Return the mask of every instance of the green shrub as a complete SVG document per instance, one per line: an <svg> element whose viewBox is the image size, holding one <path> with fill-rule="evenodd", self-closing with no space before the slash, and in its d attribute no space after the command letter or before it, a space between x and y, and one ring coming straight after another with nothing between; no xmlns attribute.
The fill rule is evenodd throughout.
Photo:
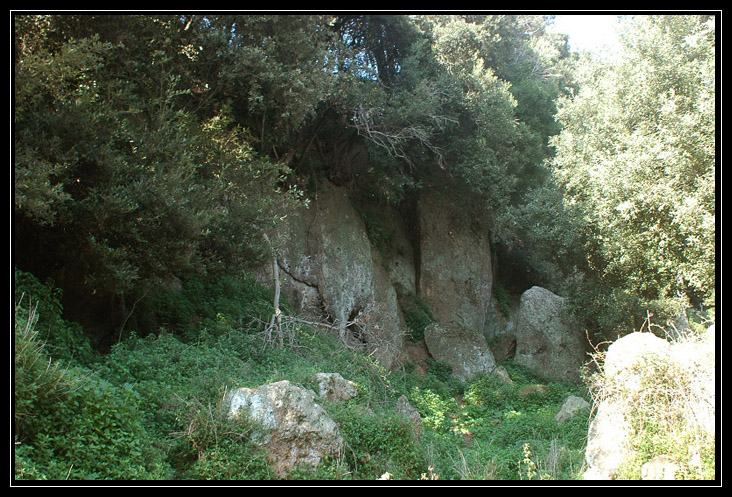
<svg viewBox="0 0 732 497"><path fill-rule="evenodd" d="M251 374L249 366L234 354L223 350L214 343L187 344L171 334L165 333L158 336L151 335L144 338L133 337L113 347L100 373L108 380L117 384L132 384L146 406L146 416L153 423L161 437L167 437L170 432L184 431L190 421L189 417L190 411L188 403L196 401L205 404L216 404L221 398L225 388L238 385Z"/></svg>
<svg viewBox="0 0 732 497"><path fill-rule="evenodd" d="M195 461L184 475L184 479L207 480L268 480L274 478L272 471L264 453L258 449L250 442L228 438L223 438L215 444L207 448Z"/></svg>
<svg viewBox="0 0 732 497"><path fill-rule="evenodd" d="M66 396L73 383L67 372L59 362L50 361L44 350L44 345L38 340L38 333L35 327L37 320L37 305L26 299L27 307L23 306L23 301L16 303L14 321L14 424L16 440L24 441L32 438L37 420L41 414Z"/></svg>
<svg viewBox="0 0 732 497"><path fill-rule="evenodd" d="M256 282L253 276L246 274L239 275L219 275L207 278L199 277L189 279L183 282L183 292L187 299L192 305L193 310L201 320L214 320L217 316L221 316L234 327L242 323L247 324L252 317L267 320L273 311L272 304L274 295L273 290ZM281 300L280 305L283 311L287 312L290 306L285 300Z"/></svg>
<svg viewBox="0 0 732 497"><path fill-rule="evenodd" d="M89 340L80 325L66 320L62 317L62 292L60 288L54 286L53 281L49 279L43 284L33 275L15 268L14 273L14 292L15 302L25 301L26 308L31 300L37 309L36 316L37 322L33 324L40 341L44 343L45 353L55 359L62 359L84 365L91 365L98 361L99 356L92 348Z"/></svg>
<svg viewBox="0 0 732 497"><path fill-rule="evenodd" d="M406 324L410 331L409 335L411 340L416 342L423 339L425 328L430 324L437 321L428 303L420 296L400 285L396 285L398 302L403 314Z"/></svg>
<svg viewBox="0 0 732 497"><path fill-rule="evenodd" d="M35 435L30 443L39 454L53 455L47 473L55 479L61 478L90 480L99 479L156 479L161 477L166 470L161 455L149 444L147 434L141 419L137 396L130 390L116 387L84 371L75 374L86 376L69 394L43 413L34 429ZM58 469L65 470L66 474L57 474ZM36 464L42 466L44 462L36 459ZM66 462L62 467L60 461Z"/></svg>
<svg viewBox="0 0 732 497"><path fill-rule="evenodd" d="M161 327L190 341L197 341L201 336L202 330L206 330L208 335L215 336L228 332L233 328L246 333L252 321L267 321L271 315L274 294L272 290L257 283L250 274L228 275L191 276L182 280L180 289L169 288L161 286L154 288L138 303L125 328L143 337L151 333L157 333ZM284 313L289 313L290 305L285 299L281 298L280 307Z"/></svg>
<svg viewBox="0 0 732 497"><path fill-rule="evenodd" d="M420 447L416 441L411 422L405 417L390 411L377 413L366 411L363 407L352 404L331 406L330 413L337 424L347 446L346 457L359 479L373 480L388 472L398 479L417 479L426 466L420 452Z"/></svg>
<svg viewBox="0 0 732 497"><path fill-rule="evenodd" d="M32 313L25 313L19 305L16 309L15 338L15 428L16 432L15 479L143 479L158 478L165 474L166 467L159 452L149 444L147 435L141 420L138 398L131 389L116 387L100 378L88 369L77 366L63 368L46 356L33 330L34 318Z"/></svg>
<svg viewBox="0 0 732 497"><path fill-rule="evenodd" d="M291 470L287 477L288 480L335 480L340 481L353 479L353 474L344 459L328 456L321 460L317 467L311 467L307 465L301 465L296 467Z"/></svg>
<svg viewBox="0 0 732 497"><path fill-rule="evenodd" d="M512 303L510 294L506 288L502 283L498 281L494 281L492 289L493 291L493 295L497 302L502 313L505 317L509 317Z"/></svg>
<svg viewBox="0 0 732 497"><path fill-rule="evenodd" d="M418 411L422 418L424 425L433 430L441 430L449 428L449 418L452 412L456 410L456 404L454 398L448 398L446 399L429 389L422 389L416 386L410 393L409 399L412 404Z"/></svg>
<svg viewBox="0 0 732 497"><path fill-rule="evenodd" d="M368 238L373 246L378 250L380 254L385 255L393 239L393 233L385 223L383 216L373 210L367 209L363 209L358 211L364 222Z"/></svg>
<svg viewBox="0 0 732 497"><path fill-rule="evenodd" d="M483 407L486 409L502 409L507 407L509 403L515 396L515 388L511 385L504 384L496 375L479 375L466 387L464 399L470 405Z"/></svg>

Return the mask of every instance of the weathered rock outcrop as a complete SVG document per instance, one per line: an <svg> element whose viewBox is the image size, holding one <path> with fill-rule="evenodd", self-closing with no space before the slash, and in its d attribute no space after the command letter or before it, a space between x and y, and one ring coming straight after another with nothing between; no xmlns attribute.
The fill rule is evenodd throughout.
<svg viewBox="0 0 732 497"><path fill-rule="evenodd" d="M348 346L366 348L388 369L403 360L406 327L396 288L403 294L417 295L427 303L441 330L425 341L431 357L450 363L458 377L466 379L478 372L493 372L496 361L486 342L486 336L496 338L501 333L501 360L515 353L518 361L560 380L576 380L586 351L583 330L571 326L562 307L562 298L535 287L524 293L515 318L499 322L495 301L491 296L493 281L493 259L486 225L465 202L434 189L425 189L401 211L389 206L360 205L356 208L346 189L324 181L318 184L317 193L310 206L287 214L283 226L269 238L276 240L283 295L302 312L330 322ZM381 238L373 241L374 229Z"/></svg>
<svg viewBox="0 0 732 497"><path fill-rule="evenodd" d="M677 403L653 410L660 416L671 417L680 423L687 423L693 427L696 437L705 433L713 436L715 432L715 380L714 361L715 347L714 326L698 339L671 343L650 333L632 333L617 340L609 347L605 357L603 372L603 387L594 418L590 424L585 457L588 469L584 475L584 479L614 479L632 451L630 440L635 430L631 413L639 407L636 403L650 395L655 395L654 391L662 390L665 398L678 398ZM679 461L670 461L666 455L660 454L642 468L642 479L670 479L678 467ZM661 375L653 370L676 375L676 379ZM674 392L668 388L682 388L681 392ZM687 466L698 464L691 461L684 461ZM663 420L657 419L645 422L658 423ZM670 409L675 410L672 417Z"/></svg>
<svg viewBox="0 0 732 497"><path fill-rule="evenodd" d="M591 406L587 401L580 397L572 395L566 398L558 413L555 417L555 421L559 424L563 423L575 416L578 412L584 409L589 409Z"/></svg>
<svg viewBox="0 0 732 497"><path fill-rule="evenodd" d="M585 457L588 469L584 475L584 479L614 479L618 471L628 456L631 427L628 413L629 407L625 400L626 394L619 395L621 391L638 392L642 388L639 373L632 368L653 355L667 356L670 346L668 342L650 333L631 333L614 342L608 349L605 358L603 373L606 381L619 386L617 395L609 395L600 402L589 428L588 441Z"/></svg>
<svg viewBox="0 0 732 497"><path fill-rule="evenodd" d="M418 216L419 232L418 249L419 257L417 285L419 293L429 305L437 321L425 328L425 343L434 359L443 361L453 366L453 375L466 381L481 372L491 373L498 372L495 359L486 341L485 332L492 306L491 293L493 281L492 257L488 232L480 218L453 197L434 189L422 192L418 202Z"/></svg>
<svg viewBox="0 0 732 497"><path fill-rule="evenodd" d="M433 189L422 193L418 202L419 222L419 276L418 281L419 293L426 299L438 321L444 325L453 323L482 335L486 325L486 317L490 307L493 276L488 230L482 225L481 220L458 203L455 198Z"/></svg>
<svg viewBox="0 0 732 497"><path fill-rule="evenodd" d="M255 433L254 440L267 448L268 457L273 468L278 476L285 477L293 468L302 464L317 466L325 455L335 455L342 451L344 442L335 423L315 400L315 392L295 386L286 380L270 384L263 385L256 389L241 388L234 391L229 395L229 415L233 418L244 415L260 425L263 431Z"/></svg>
<svg viewBox="0 0 732 497"><path fill-rule="evenodd" d="M396 406L396 412L406 417L412 424L414 434L416 438L420 437L422 432L423 424L422 418L416 408L413 407L409 402L407 396L401 395L397 401Z"/></svg>
<svg viewBox="0 0 732 497"><path fill-rule="evenodd" d="M597 408L594 418L590 425L588 433L588 443L585 454L585 458L588 468L582 477L587 480L606 480L615 479L617 472L627 457L630 432L630 425L624 411L627 407L621 399L607 398Z"/></svg>
<svg viewBox="0 0 732 497"><path fill-rule="evenodd" d="M492 269L490 245L486 231L477 218L455 204L454 199L436 191L423 192L411 212L416 225L408 228L401 213L387 206L359 206L362 212L367 212L382 228L389 228L389 245L376 248L369 238L367 226L345 189L324 181L318 185L317 198L313 199L309 208L288 213L280 230L270 238L276 238L283 295L297 306L298 311L328 319L335 326L346 343L353 347L365 346L385 367L391 367L402 354L405 325L394 285L421 295L429 304L439 322L450 328L459 328L463 336L471 335L469 342L485 341L484 333L491 304ZM484 358L480 355L471 361L483 362ZM484 345L480 343L480 354L485 355Z"/></svg>
<svg viewBox="0 0 732 497"><path fill-rule="evenodd" d="M292 209L283 216L283 224L273 236L276 246L280 277L282 295L294 305L298 311L311 315L316 315L322 312L322 306L318 289L320 270L320 259L317 248L317 241L312 235L312 228L315 222L316 212L316 207L312 206L308 208ZM266 284L271 284L273 280L272 269L269 264L262 268L260 279Z"/></svg>
<svg viewBox="0 0 732 497"><path fill-rule="evenodd" d="M288 213L281 228L276 234L283 295L297 306L299 311L320 318L326 317L335 326L346 343L354 347L365 346L388 368L398 355L402 342L402 328L395 291L390 279L368 237L363 220L353 206L345 188L337 187L326 181L320 184L317 196L308 209L302 208ZM271 278L271 269L264 267L260 280Z"/></svg>
<svg viewBox="0 0 732 497"><path fill-rule="evenodd" d="M319 260L318 287L325 309L337 325L342 328L360 312L364 311L374 300L374 264L372 259L371 246L363 221L352 205L345 190L324 182L318 196L316 218L313 227L313 236L317 244L317 253Z"/></svg>
<svg viewBox="0 0 732 497"><path fill-rule="evenodd" d="M561 381L576 382L580 380L580 369L587 360L588 345L583 329L575 324L565 305L565 299L543 288L535 286L522 293L516 327L516 348L514 357L517 362L547 377Z"/></svg>

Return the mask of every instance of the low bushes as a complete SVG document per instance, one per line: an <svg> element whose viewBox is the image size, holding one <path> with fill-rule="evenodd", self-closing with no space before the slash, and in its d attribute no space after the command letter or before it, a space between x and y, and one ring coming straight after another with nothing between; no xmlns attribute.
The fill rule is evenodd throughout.
<svg viewBox="0 0 732 497"><path fill-rule="evenodd" d="M427 377L384 370L373 358L340 348L337 338L302 327L293 330L294 344L281 348L266 342L259 328L240 325L242 313L269 304L269 295L246 280L208 285L204 280L187 289L185 281L179 301L169 298L170 316L182 316L185 307L199 315L199 324L178 335L164 329L141 338L133 330L106 355L83 364L69 359L69 343L77 350L82 333L69 342L57 338L55 348L45 348L36 327L39 308L48 313L43 321L74 329L60 317L60 306L23 297L16 306L15 421L16 428L15 479L77 479L98 480L187 479L254 480L275 479L263 450L249 439L247 426L228 420L222 403L227 391L286 379L316 391L315 372L337 372L356 384L359 396L341 404L322 404L340 427L347 448L342 455L325 459L317 468L297 468L288 479L374 480L388 473L391 479L518 479L527 476L519 463L524 457L524 445L529 443L536 468L533 478L573 479L580 471L587 417L581 415L559 426L553 419L565 396L578 391L550 382L540 395L521 396L521 387L542 381L511 361L504 363L516 384L504 385L491 376L480 376L465 384L451 377L450 368L439 362L431 363ZM417 438L409 420L396 414L395 404L405 394L424 419L421 437ZM44 336L63 337L49 328ZM26 288L43 289L36 281ZM45 300L52 294L39 291ZM195 294L198 301L186 303Z"/></svg>
<svg viewBox="0 0 732 497"><path fill-rule="evenodd" d="M15 476L19 479L60 480L69 479L159 479L166 477L165 463L160 452L146 443L148 437L140 416L139 397L129 385L116 386L104 380L86 368L52 360L41 345L35 327L37 323L35 313L38 308L29 298L27 308L20 301L15 307L15 377L14 381L15 411L14 421L15 437Z"/></svg>

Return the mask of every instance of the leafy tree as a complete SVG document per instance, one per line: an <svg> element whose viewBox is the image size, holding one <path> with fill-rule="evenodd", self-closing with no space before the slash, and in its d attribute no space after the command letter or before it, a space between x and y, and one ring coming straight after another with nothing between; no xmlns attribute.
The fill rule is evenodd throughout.
<svg viewBox="0 0 732 497"><path fill-rule="evenodd" d="M563 133L553 142L558 151L552 163L555 175L566 193L565 200L582 211L590 242L587 246L592 269L608 287L642 300L646 305L665 299L689 298L693 304L714 297L715 280L715 29L713 16L636 16L625 19L622 39L624 51L618 60L586 61L577 75L581 88L575 98L566 99L560 107L559 120L564 126Z"/></svg>
<svg viewBox="0 0 732 497"><path fill-rule="evenodd" d="M524 21L512 16L386 16L351 16L336 24L351 48L359 50L348 66L356 80L346 80L348 91L338 95L335 105L340 114L350 117L349 123L369 145L369 170L358 171L372 183L381 184L386 196L399 201L401 192L431 183L450 184L450 188L475 193L494 208L508 202L520 179L522 188L529 184L528 177L545 175L539 167L548 150L545 140L558 129L540 128L537 122L553 121L551 104L531 114L532 103L524 104L525 123L517 114L517 104L510 81L505 78L514 59L532 59L534 71L522 76L514 72L514 79L540 78L536 68L541 67L542 78L551 58L538 54L531 36L540 34L520 30ZM552 89L546 95L558 94L556 81L545 81ZM543 25L545 19L537 18L526 22L535 26Z"/></svg>
<svg viewBox="0 0 732 497"><path fill-rule="evenodd" d="M16 16L15 213L20 241L21 266L46 276L54 276L62 287L67 287L71 313L97 302L107 307L104 321L116 332L130 311L129 306L154 285L173 275L242 267L265 253L258 227L275 218L270 214L283 167L254 151L250 134L233 121L231 108L220 104L212 115L202 118L186 108L194 88L184 86L190 75L181 68L180 38L182 19L160 19L143 16L103 16L97 25L83 16ZM142 33L141 38L127 38L130 32Z"/></svg>
<svg viewBox="0 0 732 497"><path fill-rule="evenodd" d="M338 16L333 24L333 28L351 52L351 57L345 57L340 65L340 70L348 70L355 71L362 77L375 80L388 87L392 85L394 80L401 71L403 58L418 35L412 22L405 16L381 15L367 15L358 14Z"/></svg>

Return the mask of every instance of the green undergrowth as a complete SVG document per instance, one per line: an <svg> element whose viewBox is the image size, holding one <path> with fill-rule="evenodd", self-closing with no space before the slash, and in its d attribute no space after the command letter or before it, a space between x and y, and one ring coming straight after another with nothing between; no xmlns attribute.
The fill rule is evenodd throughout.
<svg viewBox="0 0 732 497"><path fill-rule="evenodd" d="M277 480L267 461L267 453L250 439L251 426L227 419L224 398L230 390L284 380L317 391L316 372L337 372L357 385L358 397L342 403L323 402L323 406L338 425L346 446L343 453L326 458L317 468L299 467L288 475L289 480L374 480L379 478L461 480L575 479L581 473L588 411L561 425L553 420L565 397L571 394L587 396L583 387L554 383L535 376L510 360L503 364L515 382L507 386L491 376L480 376L467 383L452 378L447 364L431 361L426 377L415 373L409 366L389 372L367 355L346 350L335 337L302 325L291 328L292 340L282 347L266 341L251 312L264 312L270 294L246 277L234 283L197 281L174 298L165 295L167 319L181 329L160 329L142 336L130 327L124 338L102 357L86 346L81 328L62 319L58 293L26 273L16 272L15 347L15 480ZM395 412L396 400L404 394L424 419L420 437L409 421ZM543 393L521 395L522 386L544 383ZM195 295L196 301L183 302Z"/></svg>

